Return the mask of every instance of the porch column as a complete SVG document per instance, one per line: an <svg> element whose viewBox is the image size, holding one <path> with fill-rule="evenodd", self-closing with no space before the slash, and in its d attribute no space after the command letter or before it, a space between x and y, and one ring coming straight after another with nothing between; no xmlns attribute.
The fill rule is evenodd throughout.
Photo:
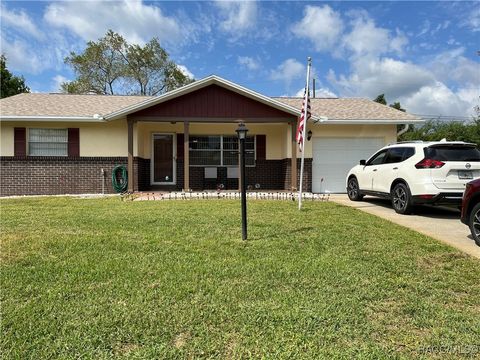
<svg viewBox="0 0 480 360"><path fill-rule="evenodd" d="M291 122L291 136L292 140L291 159L291 190L296 192L297 188L297 150L296 133L296 129L297 125L294 121L292 124Z"/></svg>
<svg viewBox="0 0 480 360"><path fill-rule="evenodd" d="M184 191L188 191L190 190L189 179L189 123L188 121L184 121Z"/></svg>
<svg viewBox="0 0 480 360"><path fill-rule="evenodd" d="M128 177L128 189L127 187L128 192L133 192L134 190L134 180L133 149L133 129L134 121L131 119L127 119L128 131L128 161L127 165Z"/></svg>

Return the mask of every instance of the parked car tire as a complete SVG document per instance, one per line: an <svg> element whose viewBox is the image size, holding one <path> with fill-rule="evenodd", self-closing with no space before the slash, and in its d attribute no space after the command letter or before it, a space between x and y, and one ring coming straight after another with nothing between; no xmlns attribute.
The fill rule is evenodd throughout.
<svg viewBox="0 0 480 360"><path fill-rule="evenodd" d="M351 201L361 201L364 197L365 196L361 195L357 179L353 177L349 179L347 186L347 192L348 196Z"/></svg>
<svg viewBox="0 0 480 360"><path fill-rule="evenodd" d="M480 246L480 203L476 205L475 205L472 210L470 214L470 216L468 224L470 228L472 236L477 245Z"/></svg>
<svg viewBox="0 0 480 360"><path fill-rule="evenodd" d="M407 185L403 183L396 184L392 190L391 197L392 205L394 209L397 213L406 215L411 213L413 208L412 201L412 196L409 189Z"/></svg>

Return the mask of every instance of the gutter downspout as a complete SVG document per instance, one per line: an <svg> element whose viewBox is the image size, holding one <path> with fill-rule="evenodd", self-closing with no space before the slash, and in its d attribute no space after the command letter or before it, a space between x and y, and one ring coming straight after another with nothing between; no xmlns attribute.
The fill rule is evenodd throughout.
<svg viewBox="0 0 480 360"><path fill-rule="evenodd" d="M408 131L409 127L410 124L405 124L405 127L399 131L397 133L397 140L398 138L399 137Z"/></svg>

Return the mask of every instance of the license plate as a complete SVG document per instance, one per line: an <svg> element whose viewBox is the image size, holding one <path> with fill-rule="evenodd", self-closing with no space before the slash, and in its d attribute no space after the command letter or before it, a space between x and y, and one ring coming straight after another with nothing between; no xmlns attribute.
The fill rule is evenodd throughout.
<svg viewBox="0 0 480 360"><path fill-rule="evenodd" d="M460 170L459 169L458 174L459 179L473 179L473 175L472 171L464 170Z"/></svg>

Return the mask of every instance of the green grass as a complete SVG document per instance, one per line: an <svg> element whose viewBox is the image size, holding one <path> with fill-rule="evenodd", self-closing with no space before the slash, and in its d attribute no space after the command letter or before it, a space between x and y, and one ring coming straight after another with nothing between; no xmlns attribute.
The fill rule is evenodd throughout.
<svg viewBox="0 0 480 360"><path fill-rule="evenodd" d="M330 203L308 202L300 214L293 202L249 201L249 241L241 242L239 202L224 200L153 202L124 202L119 199L34 198L1 200L1 345L2 359L82 358L280 358L322 358L365 359L431 357L437 358L479 356L480 349L480 265L478 261L432 239L362 212Z"/></svg>

